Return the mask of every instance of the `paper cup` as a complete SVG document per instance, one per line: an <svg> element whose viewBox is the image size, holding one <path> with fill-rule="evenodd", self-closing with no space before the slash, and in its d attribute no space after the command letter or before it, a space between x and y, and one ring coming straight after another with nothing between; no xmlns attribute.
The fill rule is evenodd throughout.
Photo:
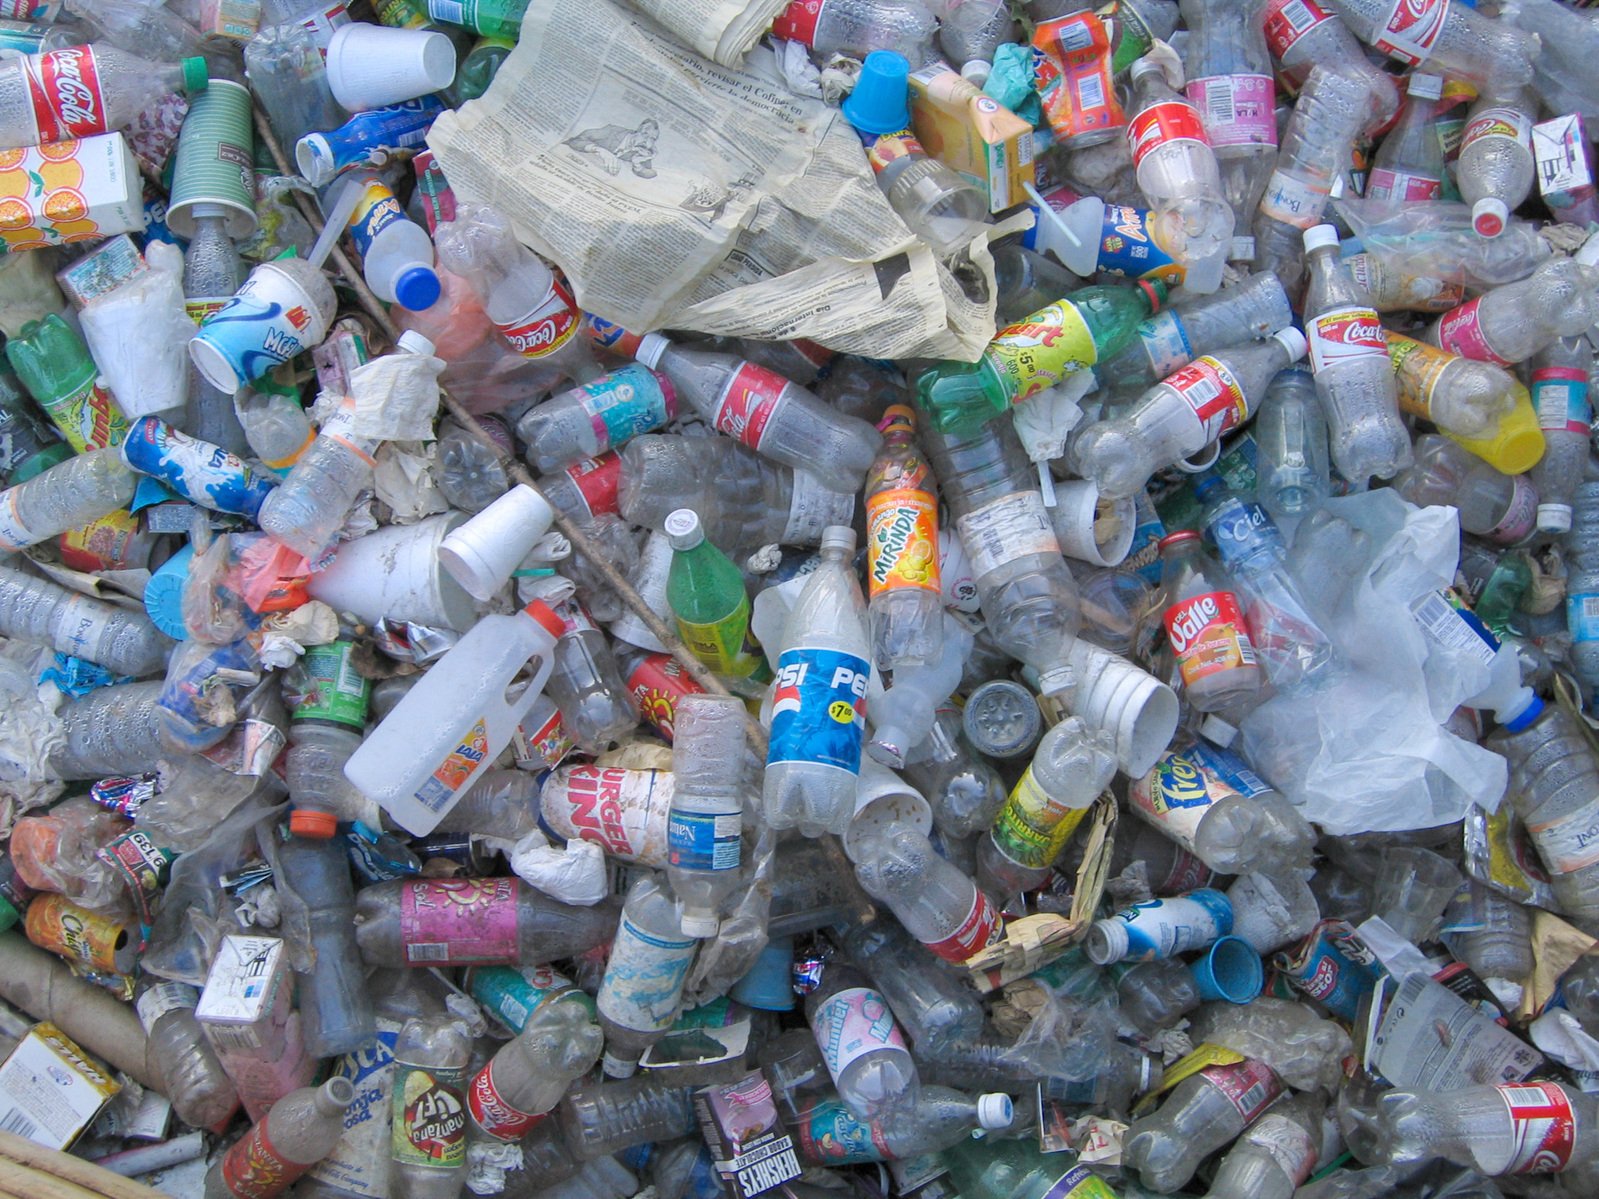
<svg viewBox="0 0 1599 1199"><path fill-rule="evenodd" d="M1071 711L1092 726L1113 733L1120 767L1129 778L1140 778L1151 770L1175 733L1179 717L1179 705L1175 693L1163 683L1120 656L1080 638L1074 644L1068 658L1079 682L1069 705Z"/></svg>
<svg viewBox="0 0 1599 1199"><path fill-rule="evenodd" d="M892 771L872 760L863 757L858 784L855 811L842 836L843 849L852 862L858 861L863 842L871 835L894 825L908 825L926 835L931 833L933 825L931 806L922 794Z"/></svg>
<svg viewBox="0 0 1599 1199"><path fill-rule="evenodd" d="M480 602L487 602L507 581L551 525L554 514L549 504L531 487L520 483L444 538L438 549L439 561L464 590Z"/></svg>
<svg viewBox="0 0 1599 1199"><path fill-rule="evenodd" d="M341 26L334 34L326 53L327 78L335 100L350 113L397 104L442 90L453 82L456 68L456 51L448 37L441 33L360 23Z"/></svg>
<svg viewBox="0 0 1599 1199"><path fill-rule="evenodd" d="M248 88L228 80L213 80L205 90L192 98L177 144L167 223L174 232L185 239L194 237L196 216L214 214L226 216L226 232L238 242L249 238L257 231L258 221L254 203L254 153L251 118L252 104Z"/></svg>
<svg viewBox="0 0 1599 1199"><path fill-rule="evenodd" d="M314 296L290 273L270 261L256 266L240 289L218 309L205 318L189 345L190 358L209 384L230 395L302 352L319 344L326 337L328 323Z"/></svg>
<svg viewBox="0 0 1599 1199"><path fill-rule="evenodd" d="M1245 1005L1259 995L1263 986L1264 970L1260 955L1247 941L1235 936L1226 936L1216 941L1204 955L1189 966L1202 998L1207 1001L1222 1001Z"/></svg>
<svg viewBox="0 0 1599 1199"><path fill-rule="evenodd" d="M369 625L382 618L463 632L479 618L476 602L440 565L439 548L445 537L465 520L464 514L452 511L412 525L387 527L341 545L328 568L312 574L307 589L311 597L325 602L339 612L352 614Z"/></svg>
<svg viewBox="0 0 1599 1199"><path fill-rule="evenodd" d="M1137 520L1134 500L1130 497L1122 500L1101 500L1096 485L1090 481L1074 480L1055 484L1056 506L1051 515L1062 552L1069 557L1100 567L1116 566L1124 560L1130 550ZM1114 525L1111 534L1102 544L1096 537L1095 523L1103 516L1105 525Z"/></svg>

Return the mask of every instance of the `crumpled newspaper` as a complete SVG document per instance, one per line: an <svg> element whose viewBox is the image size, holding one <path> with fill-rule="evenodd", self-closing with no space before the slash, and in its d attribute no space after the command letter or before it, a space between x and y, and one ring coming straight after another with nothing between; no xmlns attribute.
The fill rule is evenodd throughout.
<svg viewBox="0 0 1599 1199"><path fill-rule="evenodd" d="M438 380L446 366L443 360L433 356L413 353L395 353L380 356L356 368L350 375L350 392L356 403L352 429L357 435L395 441L425 441L432 437L441 397Z"/></svg>

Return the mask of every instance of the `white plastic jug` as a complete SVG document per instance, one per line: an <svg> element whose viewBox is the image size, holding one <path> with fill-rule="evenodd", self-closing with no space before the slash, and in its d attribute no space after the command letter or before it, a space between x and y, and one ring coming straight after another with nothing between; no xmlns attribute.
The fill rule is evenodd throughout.
<svg viewBox="0 0 1599 1199"><path fill-rule="evenodd" d="M344 766L349 781L413 835L424 835L434 830L466 790L506 747L519 723L540 696L553 664L553 648L565 625L543 602L533 601L520 613L482 617L421 679L371 733ZM513 703L506 699L507 688L529 659L535 659L532 681Z"/></svg>

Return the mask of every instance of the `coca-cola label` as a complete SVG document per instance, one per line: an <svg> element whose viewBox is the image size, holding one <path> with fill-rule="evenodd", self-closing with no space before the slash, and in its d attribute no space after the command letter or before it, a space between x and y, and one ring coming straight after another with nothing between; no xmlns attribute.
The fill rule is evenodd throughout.
<svg viewBox="0 0 1599 1199"><path fill-rule="evenodd" d="M26 55L21 58L40 144L67 141L106 132L106 108L95 53L90 46L75 46L38 55Z"/></svg>
<svg viewBox="0 0 1599 1199"><path fill-rule="evenodd" d="M518 320L496 325L502 335L517 353L530 360L548 356L561 348L576 335L581 323L574 299L563 283L552 278L551 289L543 302L530 313Z"/></svg>
<svg viewBox="0 0 1599 1199"><path fill-rule="evenodd" d="M1166 610L1164 625L1185 686L1191 686L1208 677L1242 667L1256 665L1256 655L1236 597L1232 592L1215 591L1201 593L1179 601Z"/></svg>
<svg viewBox="0 0 1599 1199"><path fill-rule="evenodd" d="M1201 1071L1200 1076L1228 1100L1246 1124L1251 1121L1284 1092L1284 1083L1266 1063L1253 1060L1246 1060L1238 1063L1211 1066Z"/></svg>
<svg viewBox="0 0 1599 1199"><path fill-rule="evenodd" d="M1155 104L1139 113L1133 118L1128 128L1128 140L1135 167L1155 148L1177 141L1188 140L1209 145L1202 120L1193 106L1185 102L1173 100Z"/></svg>
<svg viewBox="0 0 1599 1199"><path fill-rule="evenodd" d="M1347 306L1333 309L1309 319L1307 329L1309 353L1313 374L1349 362L1379 356L1386 365L1388 357L1387 340L1375 309L1364 306Z"/></svg>
<svg viewBox="0 0 1599 1199"><path fill-rule="evenodd" d="M1510 366L1509 360L1496 353L1489 344L1483 332L1480 316L1481 299L1478 297L1441 316L1438 327L1438 344L1442 349L1473 360L1490 362L1500 366Z"/></svg>
<svg viewBox="0 0 1599 1199"><path fill-rule="evenodd" d="M577 489L587 507L590 517L618 513L621 458L615 451L608 451L596 458L582 460L566 468L565 472Z"/></svg>
<svg viewBox="0 0 1599 1199"><path fill-rule="evenodd" d="M1167 377L1164 384L1177 391L1199 421L1207 444L1239 425L1248 415L1247 401L1242 386L1230 368L1214 357L1204 356Z"/></svg>
<svg viewBox="0 0 1599 1199"><path fill-rule="evenodd" d="M745 362L740 366L728 383L716 406L714 424L718 430L735 438L752 449L759 450L770 422L784 397L785 390L792 385L789 380L767 369Z"/></svg>
<svg viewBox="0 0 1599 1199"><path fill-rule="evenodd" d="M963 963L975 953L992 943L1002 935L1003 923L999 913L981 890L974 890L973 904L966 918L954 932L939 941L926 943L928 949L945 960L958 964Z"/></svg>
<svg viewBox="0 0 1599 1199"><path fill-rule="evenodd" d="M507 1142L519 1141L545 1116L541 1113L525 1113L507 1102L494 1082L494 1063L491 1059L473 1078L467 1093L468 1108L475 1123L488 1135Z"/></svg>
<svg viewBox="0 0 1599 1199"><path fill-rule="evenodd" d="M1331 15L1312 0L1269 0L1264 21L1264 31L1272 57L1282 60L1295 44L1306 34L1326 21L1331 19Z"/></svg>
<svg viewBox="0 0 1599 1199"><path fill-rule="evenodd" d="M1424 62L1441 32L1449 11L1449 0L1396 0L1386 19L1375 31L1373 45L1404 63L1414 65Z"/></svg>
<svg viewBox="0 0 1599 1199"><path fill-rule="evenodd" d="M1495 1173L1509 1174L1558 1172L1568 1167L1574 1147L1576 1121L1569 1099L1560 1086L1550 1082L1499 1085L1497 1089L1506 1104L1512 1127L1513 1146L1507 1164Z"/></svg>

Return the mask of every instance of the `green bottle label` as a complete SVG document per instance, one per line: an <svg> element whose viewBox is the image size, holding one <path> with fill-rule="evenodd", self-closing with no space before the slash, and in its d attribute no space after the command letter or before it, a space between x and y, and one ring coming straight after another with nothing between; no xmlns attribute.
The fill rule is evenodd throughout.
<svg viewBox="0 0 1599 1199"><path fill-rule="evenodd" d="M1043 390L1058 385L1066 376L1094 365L1099 358L1092 333L1085 319L1073 304L1063 300L1051 304L1022 320L999 331L984 353L984 360L998 378L1013 405Z"/></svg>
<svg viewBox="0 0 1599 1199"><path fill-rule="evenodd" d="M1030 765L1010 794L996 819L992 832L995 845L1011 860L1024 867L1036 869L1050 866L1087 813L1088 809L1071 809L1055 802L1037 782Z"/></svg>
<svg viewBox="0 0 1599 1199"><path fill-rule="evenodd" d="M737 678L752 677L762 681L771 677L764 655L749 629L750 604L747 596L741 594L736 608L714 622L702 623L675 618L679 634L695 657L714 673Z"/></svg>
<svg viewBox="0 0 1599 1199"><path fill-rule="evenodd" d="M304 680L305 698L292 712L292 721L315 720L340 724L359 730L365 727L370 697L370 682L355 671L352 661L354 646L349 640L339 640L328 644L308 647L298 665Z"/></svg>

